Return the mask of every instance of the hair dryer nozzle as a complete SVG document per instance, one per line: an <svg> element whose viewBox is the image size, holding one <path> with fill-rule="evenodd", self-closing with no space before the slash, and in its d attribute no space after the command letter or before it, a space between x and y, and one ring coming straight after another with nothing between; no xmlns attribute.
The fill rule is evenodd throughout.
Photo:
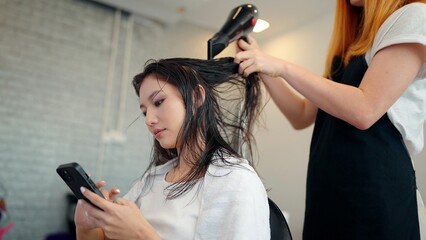
<svg viewBox="0 0 426 240"><path fill-rule="evenodd" d="M258 16L258 10L254 5L250 4L245 4L236 7L232 10L227 19L225 23L220 30L212 38L208 40L208 59L212 59L223 50L232 42L245 36L252 32L257 20Z"/></svg>

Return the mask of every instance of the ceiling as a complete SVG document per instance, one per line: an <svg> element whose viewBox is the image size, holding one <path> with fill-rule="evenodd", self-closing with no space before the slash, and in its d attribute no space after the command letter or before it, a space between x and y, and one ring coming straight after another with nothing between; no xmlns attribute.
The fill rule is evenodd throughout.
<svg viewBox="0 0 426 240"><path fill-rule="evenodd" d="M273 37L286 32L326 14L334 15L335 0L253 0L249 1L235 0L118 0L92 0L98 2L131 12L138 16L151 19L167 25L172 25L177 24L182 21L190 22L199 26L204 27L213 31L218 31L222 26L233 8L242 4L250 3L256 6L259 12L259 18L266 20L270 23L270 28L261 33L255 33L257 39L264 39Z"/></svg>

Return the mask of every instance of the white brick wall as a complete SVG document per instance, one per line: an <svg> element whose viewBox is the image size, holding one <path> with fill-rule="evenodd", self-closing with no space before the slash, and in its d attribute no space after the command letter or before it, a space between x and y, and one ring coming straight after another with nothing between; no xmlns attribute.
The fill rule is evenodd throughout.
<svg viewBox="0 0 426 240"><path fill-rule="evenodd" d="M58 164L74 161L79 162L97 179L102 178L112 185L120 187L123 193L128 190L132 182L144 172L150 153L151 139L146 131L143 118L138 121L127 130L127 140L124 144L116 143L105 144L100 141L104 110L104 104L114 21L115 10L86 1L76 0L0 0L0 181L8 190L7 202L9 211L15 222L15 228L5 236L5 240L34 239L44 239L48 234L67 230L66 219L66 194L68 190L55 171ZM172 57L182 56L206 58L206 43L211 33L189 25L159 28L153 23L144 25L136 24L134 27L129 77L127 90L128 94L124 122L127 127L139 114L138 103L130 84L131 78L141 70L147 58ZM123 68L123 56L128 15L123 13L121 17L120 38L112 93L110 114L107 118L107 129L113 129L117 122L118 102L120 95L120 85ZM104 150L104 157L99 161L99 147ZM177 39L177 43L168 41L170 37Z"/></svg>

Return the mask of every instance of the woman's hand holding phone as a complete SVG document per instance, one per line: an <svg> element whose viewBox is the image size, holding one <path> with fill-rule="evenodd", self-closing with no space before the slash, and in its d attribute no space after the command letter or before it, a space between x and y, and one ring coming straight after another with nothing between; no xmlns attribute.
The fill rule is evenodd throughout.
<svg viewBox="0 0 426 240"><path fill-rule="evenodd" d="M120 194L120 190L114 187L109 191L102 188L106 186L106 181L96 181L96 187L101 191L105 198L102 198L96 194L91 191L87 191L83 186L81 189L83 194L92 204L89 203L82 199L79 199L76 207L75 216L74 220L77 226L86 229L92 229L96 227L96 225L89 217L85 209L90 209L91 211L102 211L92 206L95 205L101 209L104 209L99 205L103 205L103 202L112 202ZM93 208L94 210L91 210Z"/></svg>
<svg viewBox="0 0 426 240"><path fill-rule="evenodd" d="M102 190L107 199L104 199L91 191L83 188L82 193L89 201L103 210L100 210L87 202L83 200L79 200L77 206L75 217L75 221L77 226L77 232L91 231L93 233L96 229L102 228L102 234L108 239L159 239L159 237L154 229L145 218L140 211L138 206L133 202L122 198L118 198L112 201L117 194L116 190L106 191Z"/></svg>

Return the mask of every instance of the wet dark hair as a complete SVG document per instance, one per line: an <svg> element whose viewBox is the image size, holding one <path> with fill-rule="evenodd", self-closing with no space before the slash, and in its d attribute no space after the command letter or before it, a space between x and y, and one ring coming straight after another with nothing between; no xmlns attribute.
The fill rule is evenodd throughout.
<svg viewBox="0 0 426 240"><path fill-rule="evenodd" d="M154 75L159 79L175 86L181 94L186 111L184 122L178 136L180 143L179 153L191 154L185 160L198 159L187 176L183 180L184 184L172 184L169 194L168 199L176 198L194 186L197 179L205 174L209 165L221 161L226 164L232 164L226 161L226 156L232 156L241 157L243 149L246 158L253 167L252 158L253 154L252 147L254 140L252 130L260 111L261 95L260 80L257 74L251 74L247 78L238 74L238 64L234 63L231 57L208 60L185 58L173 58L147 61L143 72L135 76L132 83L138 97L141 84L148 75ZM165 149L160 146L159 142L155 139L152 154L152 159L148 168L163 164L172 159L177 157L181 158L186 156L178 156L178 149ZM199 85L204 88L205 94L204 100ZM203 139L203 144L198 140Z"/></svg>

